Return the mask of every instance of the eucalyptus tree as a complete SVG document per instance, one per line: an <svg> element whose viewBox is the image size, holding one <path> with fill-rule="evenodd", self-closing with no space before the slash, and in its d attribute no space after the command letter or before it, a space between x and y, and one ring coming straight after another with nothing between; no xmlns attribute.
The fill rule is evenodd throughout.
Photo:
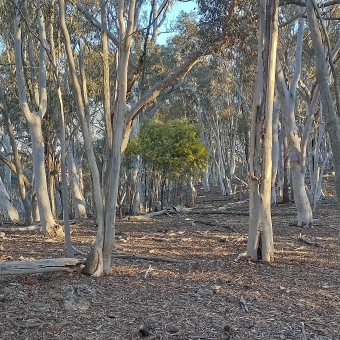
<svg viewBox="0 0 340 340"><path fill-rule="evenodd" d="M107 167L109 176L104 176L103 184L101 182L89 132L89 128L85 113L85 108L82 91L77 74L69 32L66 24L65 5L63 0L59 0L60 20L65 43L70 73L76 96L77 109L92 175L96 206L98 231L96 241L87 258L85 272L89 274L100 275L104 272L109 274L111 265L111 254L113 245L115 220L121 160L121 153L126 147L133 124L145 106L153 101L164 91L178 82L193 66L200 58L213 52L214 49L220 49L224 44L229 21L235 5L234 1L230 1L229 11L224 12L223 20L221 19L221 29L214 40L213 44L196 40L191 42L190 49L184 59L177 63L176 67L172 72L153 84L141 94L137 102L128 107L127 103L129 94L134 83L140 76L143 69L146 50L142 48L142 55L134 55L133 51L138 50L135 45L138 29L138 10L141 4L133 0L129 2L119 0L116 7L112 7L107 13L115 13L117 27L112 30L110 26L99 20L90 11L79 4L77 6L78 10L98 28L107 34L110 41L114 46L113 50L117 56L115 86L110 87L112 101L109 113L107 109L104 116L105 126L105 137L107 141ZM103 86L106 92L108 87ZM146 41L148 36L143 36Z"/></svg>
<svg viewBox="0 0 340 340"><path fill-rule="evenodd" d="M281 66L281 58L278 57L276 83L278 95L280 101L285 134L287 135L289 148L290 159L290 163L292 171L292 181L294 193L294 198L297 209L297 225L300 226L312 224L313 219L311 206L306 192L305 179L307 155L306 150L307 140L311 128L310 124L306 124L304 128L305 130L301 139L298 133L295 115L295 99L302 66L302 55L304 31L304 19L300 16L296 36L295 59L294 70L291 77L284 73L283 66ZM290 69L289 64L292 64L291 60L286 60L285 69ZM291 55L290 51L284 51L283 55ZM299 14L302 16L304 10L301 8ZM287 83L289 76L293 79ZM290 26L289 29L295 31Z"/></svg>
<svg viewBox="0 0 340 340"><path fill-rule="evenodd" d="M18 183L19 191L24 208L25 214L25 225L29 226L33 224L32 211L27 192L25 185L24 176L17 144L15 137L15 134L11 120L9 111L8 110L6 101L5 96L2 89L0 89L0 111L3 116L5 125L9 135L11 144L11 150L13 154L13 159L15 168L15 172L18 178Z"/></svg>
<svg viewBox="0 0 340 340"><path fill-rule="evenodd" d="M330 39L325 28L321 14L315 2L311 0L306 0L307 17L315 54L316 72L316 77L320 91L321 96L320 96L326 123L326 129L329 135L332 148L334 166L335 168L336 188L338 203L338 212L340 217L340 150L339 148L340 142L340 123L339 119L340 111L340 101L338 83L338 73L335 71L333 59L337 55L340 45L338 41L333 49L331 45ZM330 81L329 68L331 71L332 84ZM326 44L326 49L323 42L322 34ZM318 23L317 18L320 20L321 30ZM339 219L339 231L340 229L340 218Z"/></svg>
<svg viewBox="0 0 340 340"><path fill-rule="evenodd" d="M272 164L272 120L277 44L278 34L278 0L262 0L260 4L258 64L256 83L254 93L251 134L251 145L250 160L249 183L250 192L249 201L249 211L250 215L249 226L249 234L247 246L247 254L253 260L274 261L274 251L273 236L271 216L271 186Z"/></svg>
<svg viewBox="0 0 340 340"><path fill-rule="evenodd" d="M19 1L15 1L14 35L14 45L16 72L16 76L19 98L21 109L29 124L32 144L33 171L35 180L34 185L36 192L41 224L43 232L53 236L56 232L56 223L53 216L47 189L46 174L44 160L44 141L42 129L42 121L47 109L46 50L48 48L44 15L40 1L36 2L36 7L30 3L19 3ZM28 56L25 62L30 66L29 72L25 73L30 79L25 79L22 59L23 51L27 51ZM37 20L32 22L33 10L37 13ZM23 28L26 24L25 38L23 47ZM31 84L30 92L28 94L27 83ZM36 58L37 53L39 57L38 64ZM33 48L37 46L38 52Z"/></svg>

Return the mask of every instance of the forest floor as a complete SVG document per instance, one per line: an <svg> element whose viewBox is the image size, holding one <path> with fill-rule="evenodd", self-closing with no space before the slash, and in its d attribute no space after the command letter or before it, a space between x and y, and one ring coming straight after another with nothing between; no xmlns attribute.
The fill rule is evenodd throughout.
<svg viewBox="0 0 340 340"><path fill-rule="evenodd" d="M156 261L134 258L113 258L112 275L98 278L83 275L80 266L74 268L69 272L0 276L0 340L77 339L193 339L245 339L340 340L340 271L339 262L340 250L337 241L337 216L335 198L327 197L318 204L314 213L315 221L312 227L300 228L295 225L296 211L294 204L278 204L272 207L275 250L275 261L271 264L251 261L239 255L245 252L248 228L248 200L238 195L222 199L217 191L206 194L200 189L195 207L188 212L157 216L149 220L117 220L117 254L133 254L151 257L164 257L183 261L178 263ZM0 246L1 261L14 261L66 257L63 240L48 239L35 231L6 231L2 235ZM84 252L88 251L95 238L96 228L92 220L72 225L72 241L75 247ZM212 209L224 208L213 214Z"/></svg>

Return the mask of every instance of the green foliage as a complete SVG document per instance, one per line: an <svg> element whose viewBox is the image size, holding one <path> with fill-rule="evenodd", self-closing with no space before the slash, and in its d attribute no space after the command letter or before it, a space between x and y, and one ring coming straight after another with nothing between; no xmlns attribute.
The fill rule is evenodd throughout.
<svg viewBox="0 0 340 340"><path fill-rule="evenodd" d="M158 171L163 177L172 180L176 180L188 181L191 176L198 178L201 171L206 168L208 159L208 151L205 145L200 141L198 128L194 125L181 120L174 120L168 123L152 120L148 120L141 123L140 136L130 142L125 152L126 157L137 155L141 155L144 165Z"/></svg>

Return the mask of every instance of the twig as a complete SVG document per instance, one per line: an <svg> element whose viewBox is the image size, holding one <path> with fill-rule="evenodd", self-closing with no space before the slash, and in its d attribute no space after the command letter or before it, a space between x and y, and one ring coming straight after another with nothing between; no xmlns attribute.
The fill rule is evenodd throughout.
<svg viewBox="0 0 340 340"><path fill-rule="evenodd" d="M149 265L149 267L146 271L144 277L144 278L148 278L147 277L149 273L152 268L151 269L151 265Z"/></svg>
<svg viewBox="0 0 340 340"><path fill-rule="evenodd" d="M298 239L299 241L311 246L320 247L321 247L321 244L316 242L309 241L309 240L305 238L300 234L299 238Z"/></svg>
<svg viewBox="0 0 340 340"><path fill-rule="evenodd" d="M207 221L197 220L192 221L198 223L199 223L210 226L216 226L216 223L211 222Z"/></svg>
<svg viewBox="0 0 340 340"><path fill-rule="evenodd" d="M115 254L111 256L114 258L131 259L139 259L152 261L163 262L178 263L182 263L183 261L184 260L170 258L164 257L159 257L145 256L132 254L130 255L124 254L126 255L119 254Z"/></svg>
<svg viewBox="0 0 340 340"><path fill-rule="evenodd" d="M78 253L83 256L87 256L87 254L76 248L72 245L72 250L73 248L74 252Z"/></svg>
<svg viewBox="0 0 340 340"><path fill-rule="evenodd" d="M248 313L249 311L249 309L245 300L243 296L241 296L240 300L240 304L243 310Z"/></svg>
<svg viewBox="0 0 340 340"><path fill-rule="evenodd" d="M301 336L301 339L303 340L307 340L306 332L305 331L304 324L305 323L301 322L301 334L302 332Z"/></svg>

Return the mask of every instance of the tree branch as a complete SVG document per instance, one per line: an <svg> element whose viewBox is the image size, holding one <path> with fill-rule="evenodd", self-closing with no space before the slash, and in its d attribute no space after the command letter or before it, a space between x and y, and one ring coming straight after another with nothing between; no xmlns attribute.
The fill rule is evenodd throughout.
<svg viewBox="0 0 340 340"><path fill-rule="evenodd" d="M339 96L338 87L337 74L334 67L333 61L332 54L329 37L326 30L324 23L322 19L321 14L316 5L314 0L311 0L315 10L316 11L320 21L322 29L327 45L327 46L329 61L330 68L333 76L334 85L335 97L338 115L340 115L340 107Z"/></svg>
<svg viewBox="0 0 340 340"><path fill-rule="evenodd" d="M108 38L112 41L115 46L118 47L119 45L119 41L117 37L111 32L109 31L107 27L103 27L101 23L89 12L78 2L77 1L76 6L77 10L82 13L89 22L98 29L107 33ZM137 72L138 68L138 67L133 60L131 56L129 59L129 65L134 71L133 73Z"/></svg>
<svg viewBox="0 0 340 340"><path fill-rule="evenodd" d="M146 114L146 118L150 119L155 115L159 108L164 102L167 97L173 92L177 90L184 82L184 80L182 77L176 84L171 87L167 89L160 95L158 100L154 107Z"/></svg>
<svg viewBox="0 0 340 340"><path fill-rule="evenodd" d="M279 6L290 5L300 5L298 6L306 7L306 3L305 1L291 0L280 0L279 5ZM322 8L328 7L333 5L340 4L340 0L332 0L334 1L330 1L323 3L319 3L318 2L317 7Z"/></svg>
<svg viewBox="0 0 340 340"><path fill-rule="evenodd" d="M0 160L8 166L11 170L13 172L17 175L17 172L16 167L13 162L12 162L5 157L4 155L0 154ZM33 188L29 181L25 175L23 175L23 178L26 189L33 195Z"/></svg>

